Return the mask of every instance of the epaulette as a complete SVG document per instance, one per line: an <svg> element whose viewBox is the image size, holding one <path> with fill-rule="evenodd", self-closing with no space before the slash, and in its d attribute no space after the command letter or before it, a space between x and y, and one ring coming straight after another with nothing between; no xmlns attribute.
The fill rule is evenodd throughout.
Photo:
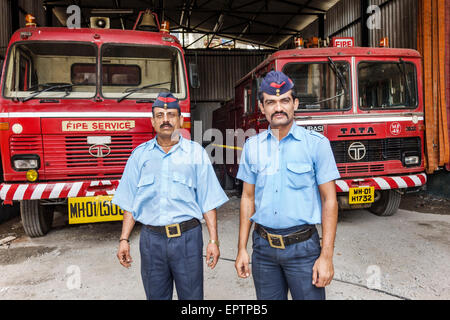
<svg viewBox="0 0 450 320"><path fill-rule="evenodd" d="M313 130L307 130L309 134L313 135L320 138L321 139L323 139L325 136L320 133L317 132Z"/></svg>
<svg viewBox="0 0 450 320"><path fill-rule="evenodd" d="M135 151L136 153L136 150L140 149L147 145L148 145L148 142L149 144L151 140L147 141L143 143L142 143L135 148L131 153L132 155Z"/></svg>

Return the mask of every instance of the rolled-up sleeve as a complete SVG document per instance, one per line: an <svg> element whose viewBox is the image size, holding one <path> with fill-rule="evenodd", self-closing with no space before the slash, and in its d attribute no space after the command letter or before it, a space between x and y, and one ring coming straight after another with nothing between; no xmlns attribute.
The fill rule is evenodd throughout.
<svg viewBox="0 0 450 320"><path fill-rule="evenodd" d="M196 200L203 214L209 211L219 207L229 200L222 188L218 180L210 160L205 150L202 148L202 159L201 164L197 164L197 177Z"/></svg>
<svg viewBox="0 0 450 320"><path fill-rule="evenodd" d="M317 147L315 151L314 158L314 167L316 174L316 181L318 185L334 180L341 178L338 170L329 140L325 137L318 141Z"/></svg>
<svg viewBox="0 0 450 320"><path fill-rule="evenodd" d="M132 153L127 162L121 179L113 197L112 203L117 205L123 210L133 213L133 206L135 198L137 191L137 187L139 179L139 173L137 157L135 152Z"/></svg>
<svg viewBox="0 0 450 320"><path fill-rule="evenodd" d="M256 180L256 175L251 169L251 163L249 155L249 151L248 140L244 145L239 165L239 167L237 175L237 179L239 179L247 183L251 184L255 184Z"/></svg>

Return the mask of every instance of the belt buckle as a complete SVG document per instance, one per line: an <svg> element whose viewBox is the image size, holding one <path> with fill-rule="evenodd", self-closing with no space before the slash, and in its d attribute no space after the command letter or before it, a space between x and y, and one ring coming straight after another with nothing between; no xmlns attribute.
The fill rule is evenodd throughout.
<svg viewBox="0 0 450 320"><path fill-rule="evenodd" d="M180 225L178 224L173 224L165 226L166 234L168 238L178 237L182 235L181 234ZM171 234L170 229L175 227L177 231L175 234Z"/></svg>
<svg viewBox="0 0 450 320"><path fill-rule="evenodd" d="M282 235L278 235L267 233L269 243L271 247L279 249L285 249L285 245L283 240L283 236Z"/></svg>

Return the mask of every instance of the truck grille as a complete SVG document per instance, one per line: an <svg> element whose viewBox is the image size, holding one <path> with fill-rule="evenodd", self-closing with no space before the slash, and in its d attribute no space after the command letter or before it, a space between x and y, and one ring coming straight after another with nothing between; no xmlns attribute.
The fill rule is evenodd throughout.
<svg viewBox="0 0 450 320"><path fill-rule="evenodd" d="M335 159L337 164L344 163L373 162L379 161L402 160L402 154L407 151L417 152L421 156L421 143L420 138L416 137L410 138L392 138L386 139L364 140L354 141L356 140L346 141L332 141L331 145ZM361 159L357 161L351 158L348 152L349 146L355 142L359 142L364 145L366 152L365 156ZM374 170L359 171L362 172L369 172ZM348 166L347 171L352 168ZM370 167L366 168L370 170Z"/></svg>
<svg viewBox="0 0 450 320"><path fill-rule="evenodd" d="M110 148L110 153L106 156L101 158L92 156L89 151L90 146L87 142L87 136L82 135L70 136L66 136L50 135L44 136L44 149L46 173L50 180L52 174L64 175L70 177L82 177L86 178L93 177L103 177L120 176L129 157L134 148L152 137L147 134L140 134L138 135L111 135L111 144L107 144Z"/></svg>
<svg viewBox="0 0 450 320"><path fill-rule="evenodd" d="M40 135L12 135L10 138L10 149L12 155L17 154L38 154L42 152L42 139Z"/></svg>
<svg viewBox="0 0 450 320"><path fill-rule="evenodd" d="M374 174L379 173L384 171L385 169L383 164L378 164L374 165L338 165L338 169L340 174L345 174L364 173L372 173Z"/></svg>

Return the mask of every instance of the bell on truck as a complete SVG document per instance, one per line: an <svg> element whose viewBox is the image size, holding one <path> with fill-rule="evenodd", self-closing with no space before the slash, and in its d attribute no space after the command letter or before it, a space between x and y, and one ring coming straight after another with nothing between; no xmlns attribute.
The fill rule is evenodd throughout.
<svg viewBox="0 0 450 320"><path fill-rule="evenodd" d="M140 22L137 27L138 30L147 31L159 32L159 28L156 22L155 16L151 13L151 11L147 9L142 16L142 18Z"/></svg>

